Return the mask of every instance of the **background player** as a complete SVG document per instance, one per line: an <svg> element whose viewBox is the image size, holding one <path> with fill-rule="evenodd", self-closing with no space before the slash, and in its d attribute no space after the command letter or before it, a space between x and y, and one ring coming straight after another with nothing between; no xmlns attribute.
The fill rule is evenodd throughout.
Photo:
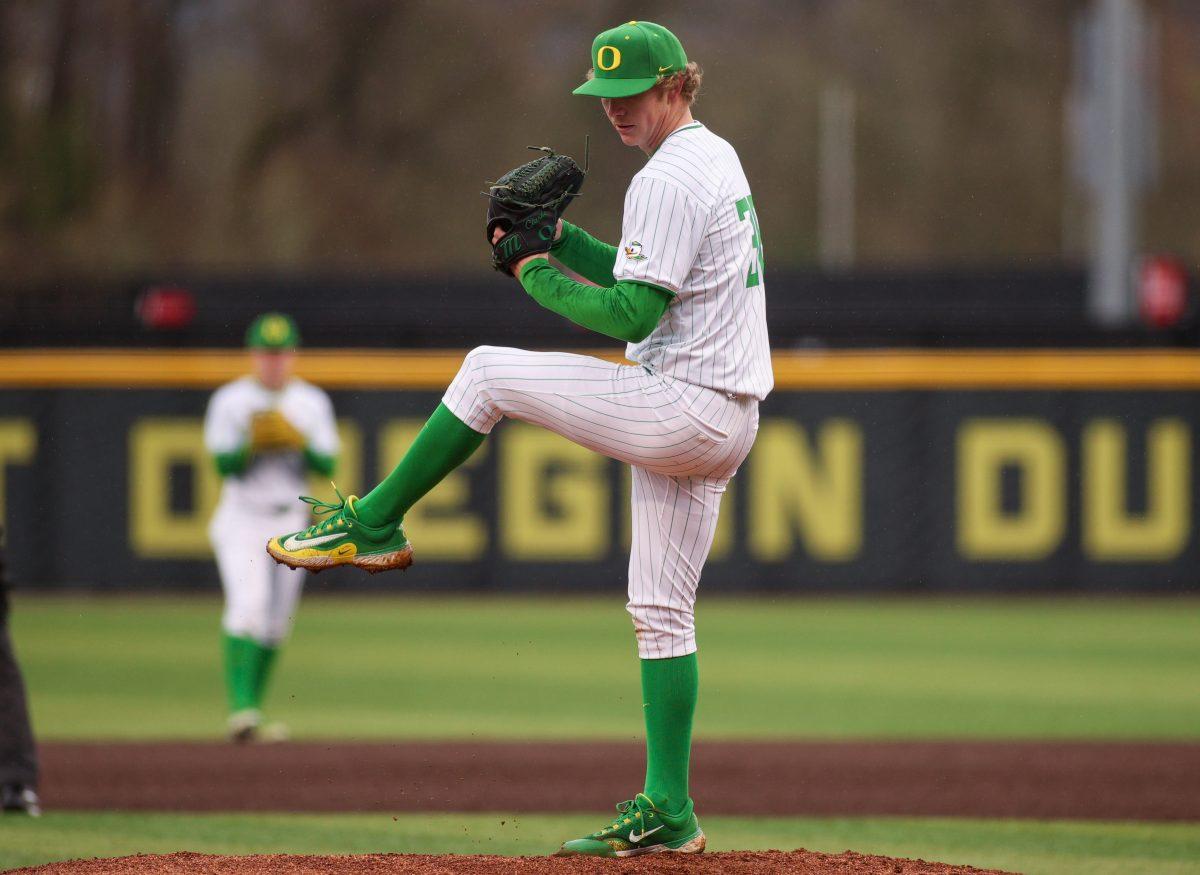
<svg viewBox="0 0 1200 875"><path fill-rule="evenodd" d="M290 629L304 579L277 566L261 553L263 540L282 527L299 527L309 520L306 506L296 506L295 495L303 489L308 471L331 477L339 444L332 404L324 391L291 375L300 338L294 322L284 314L270 313L258 317L248 328L245 342L251 353L253 373L219 388L209 402L204 429L206 446L224 480L220 499L209 528L226 600L222 626L229 711L228 732L234 741L277 738L285 734L280 724L263 725L261 706L267 681L281 643Z"/></svg>
<svg viewBox="0 0 1200 875"><path fill-rule="evenodd" d="M702 76L671 32L649 22L631 22L600 34L593 43L591 76L575 93L598 96L621 141L652 156L627 189L620 246L607 245L566 222L552 252L559 260L600 287L576 283L550 264L544 253L515 261L515 273L534 300L579 324L630 343L625 355L638 366L621 366L585 356L480 346L469 354L443 400L394 471L367 496L337 504L327 521L269 542L268 551L286 565L318 568L351 563L371 570L408 565L410 551L400 523L407 509L475 450L504 416L536 424L632 466L633 542L629 570L629 610L634 619L641 665L648 761L644 792L619 807L619 818L594 834L565 843L558 853L609 856L665 851L698 852L706 845L687 792L691 731L698 686L693 607L698 580L713 539L721 495L752 445L758 426L758 403L773 387L766 323L761 241L748 185L733 147L692 119L690 109Z"/></svg>

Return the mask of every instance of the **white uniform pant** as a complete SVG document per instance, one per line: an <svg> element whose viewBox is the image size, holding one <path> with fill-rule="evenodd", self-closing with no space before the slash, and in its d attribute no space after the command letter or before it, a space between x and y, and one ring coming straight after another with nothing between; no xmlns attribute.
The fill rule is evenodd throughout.
<svg viewBox="0 0 1200 875"><path fill-rule="evenodd" d="M714 537L721 497L727 484L749 452L758 429L758 402L678 381L640 366L623 366L576 354L530 352L512 348L478 347L468 355L442 401L467 426L486 434L505 416L544 427L580 445L632 465L632 546L629 569L629 611L633 618L641 658L679 657L695 652L694 603L700 576Z"/></svg>
<svg viewBox="0 0 1200 875"><path fill-rule="evenodd" d="M252 511L225 500L219 503L209 527L225 597L225 609L222 621L223 630L233 636L249 638L265 646L276 646L289 634L307 572L291 570L274 562L263 548L268 540L281 532L301 529L310 522L307 505L277 513Z"/></svg>

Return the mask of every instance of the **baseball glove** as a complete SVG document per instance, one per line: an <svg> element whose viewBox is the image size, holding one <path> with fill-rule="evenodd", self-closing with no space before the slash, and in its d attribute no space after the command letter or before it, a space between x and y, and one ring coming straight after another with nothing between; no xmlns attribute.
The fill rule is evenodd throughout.
<svg viewBox="0 0 1200 875"><path fill-rule="evenodd" d="M278 410L270 410L256 414L251 421L250 440L251 449L256 452L273 452L303 449L306 443L305 438Z"/></svg>
<svg viewBox="0 0 1200 875"><path fill-rule="evenodd" d="M504 236L492 246L492 265L497 270L512 275L512 265L517 259L551 250L553 243L557 222L573 198L578 195L586 173L570 156L558 154L548 147L529 147L546 154L507 172L488 188L489 206L487 216L486 237L490 244L497 228L505 232Z"/></svg>

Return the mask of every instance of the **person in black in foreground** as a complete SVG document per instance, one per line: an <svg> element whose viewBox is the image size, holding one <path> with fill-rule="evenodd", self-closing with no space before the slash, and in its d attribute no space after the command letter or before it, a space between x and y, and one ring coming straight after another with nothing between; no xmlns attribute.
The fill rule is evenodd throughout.
<svg viewBox="0 0 1200 875"><path fill-rule="evenodd" d="M5 813L16 812L37 817L41 814L40 803L37 795L38 763L27 707L24 685L15 657L8 629L9 600L3 545L3 533L0 529L0 807Z"/></svg>

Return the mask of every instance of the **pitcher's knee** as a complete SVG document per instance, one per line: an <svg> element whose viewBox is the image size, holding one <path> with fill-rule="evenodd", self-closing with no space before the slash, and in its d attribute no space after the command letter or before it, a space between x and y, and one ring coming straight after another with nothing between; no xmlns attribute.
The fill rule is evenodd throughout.
<svg viewBox="0 0 1200 875"><path fill-rule="evenodd" d="M501 347L482 345L474 348L468 352L460 369L460 374L464 371L473 372L480 368L494 363L505 354L506 349Z"/></svg>
<svg viewBox="0 0 1200 875"><path fill-rule="evenodd" d="M489 368L500 362L506 352L503 348L491 346L479 346L467 353L456 376L443 396L443 402L449 410L468 426L482 433L488 433L503 415L480 385L489 377Z"/></svg>
<svg viewBox="0 0 1200 875"><path fill-rule="evenodd" d="M684 656L696 651L694 613L691 607L684 607L630 602L626 607L633 620L640 658L644 659L667 658Z"/></svg>

